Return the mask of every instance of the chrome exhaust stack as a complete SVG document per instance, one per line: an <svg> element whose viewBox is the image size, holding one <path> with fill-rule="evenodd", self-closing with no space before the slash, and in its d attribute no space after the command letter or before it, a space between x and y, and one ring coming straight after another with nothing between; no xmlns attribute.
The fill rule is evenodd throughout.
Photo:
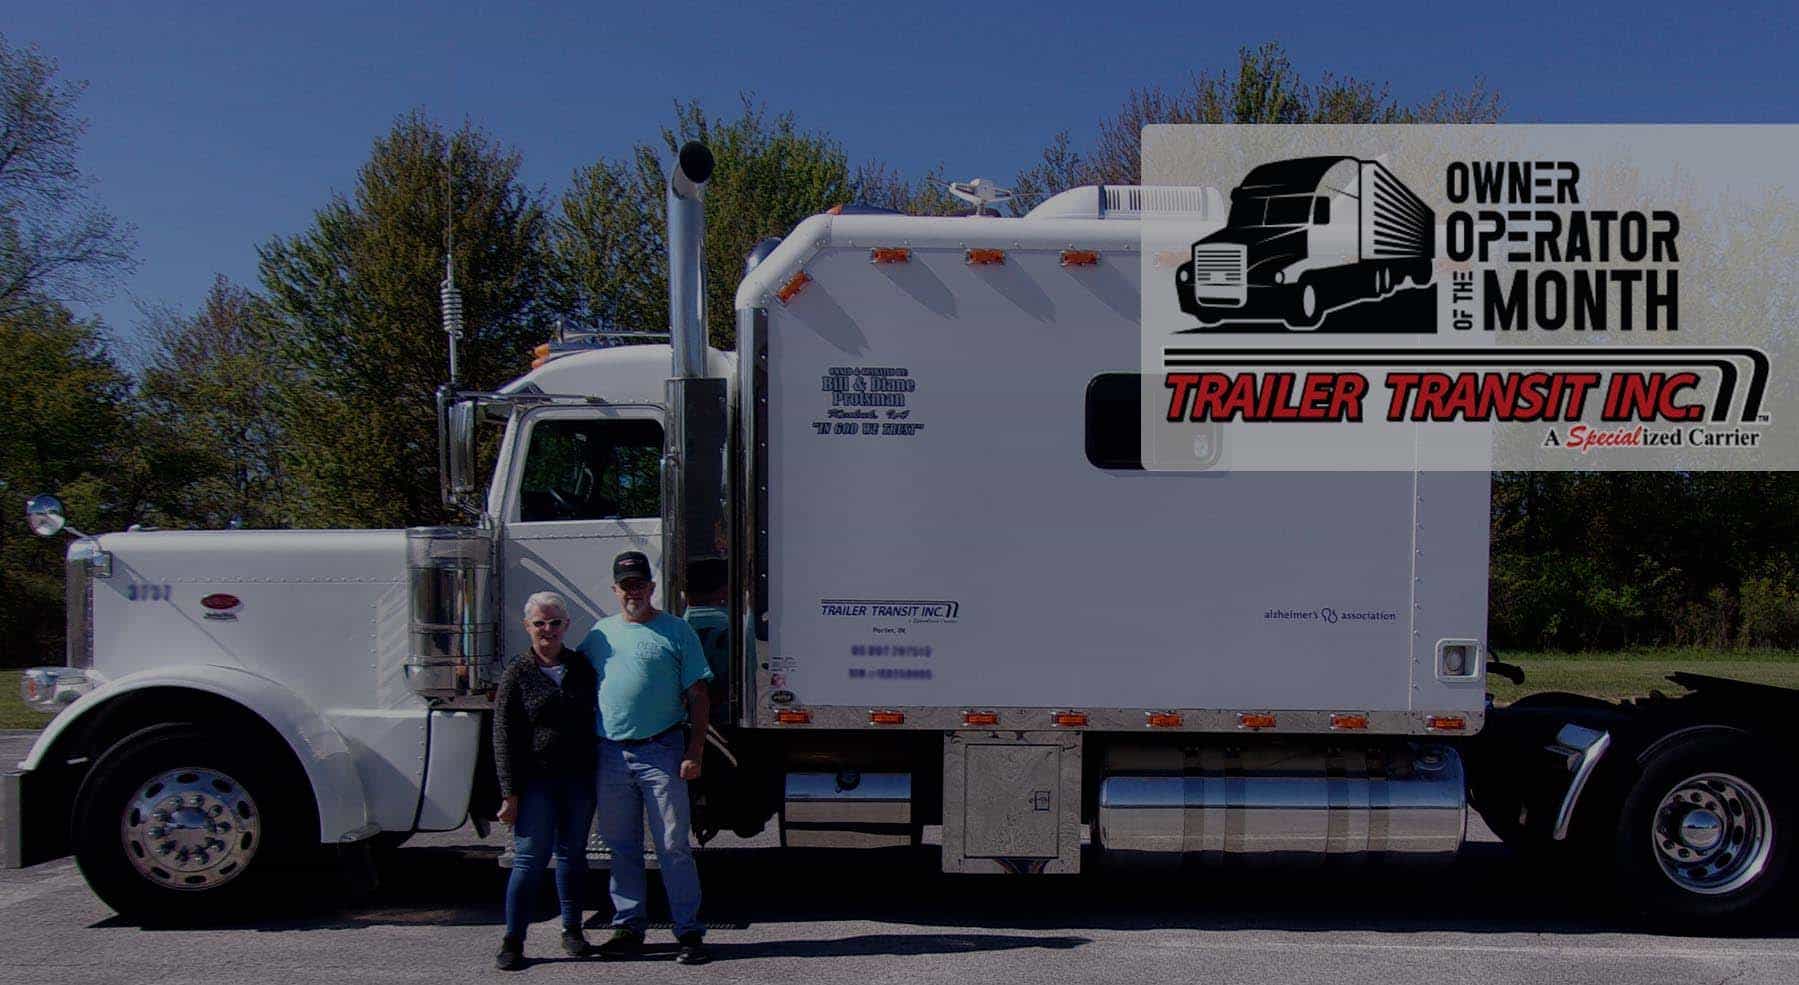
<svg viewBox="0 0 1799 985"><path fill-rule="evenodd" d="M705 313L703 192L714 168L714 158L706 145L692 140L680 149L675 167L670 175L666 193L669 260L670 335L673 352L673 379L697 379L705 376L707 338Z"/></svg>
<svg viewBox="0 0 1799 985"><path fill-rule="evenodd" d="M681 148L666 187L671 374L666 387L669 434L663 461L663 553L661 575L663 607L678 616L685 610L688 570L693 561L727 557L725 459L729 413L726 380L707 377L708 344L705 304L703 193L714 168L714 158L704 144L692 140Z"/></svg>

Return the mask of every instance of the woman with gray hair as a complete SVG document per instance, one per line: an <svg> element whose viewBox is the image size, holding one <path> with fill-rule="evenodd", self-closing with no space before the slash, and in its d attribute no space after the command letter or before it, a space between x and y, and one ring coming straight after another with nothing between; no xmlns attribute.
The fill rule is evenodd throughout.
<svg viewBox="0 0 1799 985"><path fill-rule="evenodd" d="M514 827L515 853L505 897L506 933L495 961L502 971L523 967L523 945L535 891L551 851L558 858L555 879L561 912L563 949L572 956L586 956L589 946L583 934L581 890L586 871L586 844L595 806L597 674L586 657L562 645L569 623L567 603L556 593L540 592L526 600L524 621L531 648L513 660L502 675L494 701L494 754L503 803L497 819Z"/></svg>

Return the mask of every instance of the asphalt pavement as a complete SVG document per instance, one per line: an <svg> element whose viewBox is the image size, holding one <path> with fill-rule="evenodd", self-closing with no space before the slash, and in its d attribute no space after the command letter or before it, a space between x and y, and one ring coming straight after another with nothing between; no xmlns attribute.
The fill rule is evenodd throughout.
<svg viewBox="0 0 1799 985"><path fill-rule="evenodd" d="M383 864L379 888L357 893L328 888L233 925L194 930L147 930L121 920L90 894L70 859L0 874L0 982L381 983L509 978L521 981L668 981L922 983L1004 981L1359 983L1751 983L1799 982L1799 917L1739 936L1699 937L1642 930L1575 879L1523 867L1481 828L1457 863L1423 869L1375 865L1297 870L1232 869L1052 877L955 876L939 873L934 848L853 854L775 849L769 836L747 842L720 838L700 854L714 963L703 967L675 966L666 923L652 928L647 957L630 962L572 961L559 952L553 895L546 880L526 953L535 963L513 976L493 970L505 873L496 863L503 842L465 830L417 838ZM602 874L589 881L590 937L601 938L607 914ZM15 761L29 744L29 735L0 734L0 761Z"/></svg>

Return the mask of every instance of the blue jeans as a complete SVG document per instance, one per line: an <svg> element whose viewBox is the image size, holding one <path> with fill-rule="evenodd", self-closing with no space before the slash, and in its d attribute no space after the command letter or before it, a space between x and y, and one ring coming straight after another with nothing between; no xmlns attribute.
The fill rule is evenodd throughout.
<svg viewBox="0 0 1799 985"><path fill-rule="evenodd" d="M678 727L655 740L632 746L602 738L599 750L599 832L612 854L610 892L614 910L612 926L642 933L647 926L646 889L642 840L646 800L650 808L648 823L658 859L676 936L705 931L697 916L701 900L699 877L689 844L690 816L687 783L678 776L686 740Z"/></svg>
<svg viewBox="0 0 1799 985"><path fill-rule="evenodd" d="M594 814L595 794L592 775L583 773L565 776L531 778L521 791L514 831L514 859L505 895L506 935L523 941L528 926L536 887L552 849L557 860L555 879L563 928L577 930L582 926L581 888L587 870L586 843Z"/></svg>

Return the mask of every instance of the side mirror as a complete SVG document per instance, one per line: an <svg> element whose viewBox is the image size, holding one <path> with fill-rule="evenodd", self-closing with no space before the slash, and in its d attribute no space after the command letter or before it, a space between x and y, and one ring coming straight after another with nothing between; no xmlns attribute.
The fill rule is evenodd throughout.
<svg viewBox="0 0 1799 985"><path fill-rule="evenodd" d="M469 495L477 491L475 471L476 455L476 426L478 418L476 401L466 400L449 405L446 416L446 445L450 492L456 496Z"/></svg>
<svg viewBox="0 0 1799 985"><path fill-rule="evenodd" d="M63 504L58 498L44 493L29 499L26 509L27 524L35 535L42 537L51 537L62 531L66 524Z"/></svg>

